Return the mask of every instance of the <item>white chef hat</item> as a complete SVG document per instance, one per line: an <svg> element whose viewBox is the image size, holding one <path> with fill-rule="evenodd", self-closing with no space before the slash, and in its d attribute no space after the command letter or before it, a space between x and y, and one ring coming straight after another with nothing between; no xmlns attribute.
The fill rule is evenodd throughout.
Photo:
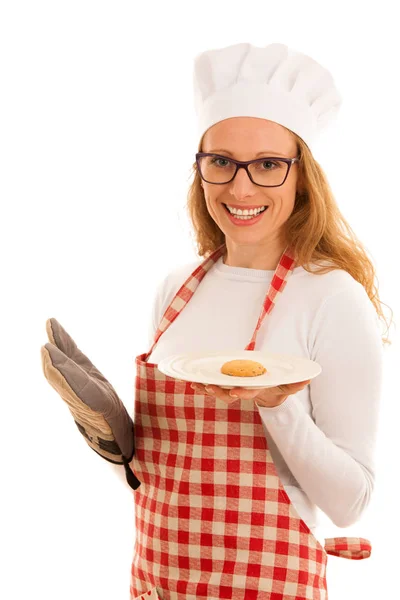
<svg viewBox="0 0 400 600"><path fill-rule="evenodd" d="M281 43L272 43L263 47L257 47L247 43L240 43L221 48L204 51L196 56L194 62L194 86L195 106L199 139L214 124L225 119L238 116L246 116L262 118L276 122L291 130L301 137L310 148L314 139L329 125L335 120L343 99L336 87L331 73L312 58L294 50Z"/></svg>

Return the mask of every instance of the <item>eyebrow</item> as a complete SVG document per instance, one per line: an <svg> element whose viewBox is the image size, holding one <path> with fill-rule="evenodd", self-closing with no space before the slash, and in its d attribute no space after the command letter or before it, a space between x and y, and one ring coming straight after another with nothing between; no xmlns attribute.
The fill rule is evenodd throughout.
<svg viewBox="0 0 400 600"><path fill-rule="evenodd" d="M262 155L267 157L272 156L284 156L284 154L271 150L264 150L255 155L257 157ZM223 152L231 156L232 158L233 154L233 153L225 149L214 149L216 150L211 150L208 152L212 153L216 153Z"/></svg>

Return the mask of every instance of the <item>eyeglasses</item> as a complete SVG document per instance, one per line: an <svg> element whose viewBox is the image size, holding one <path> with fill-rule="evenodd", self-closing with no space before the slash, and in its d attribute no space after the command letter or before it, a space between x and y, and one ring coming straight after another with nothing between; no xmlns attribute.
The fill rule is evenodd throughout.
<svg viewBox="0 0 400 600"><path fill-rule="evenodd" d="M238 161L221 155L209 153L196 153L196 161L201 178L208 183L215 184L225 184L231 182L240 168L244 168L252 182L257 185L264 187L277 187L283 185L289 173L292 164L299 161L299 157L289 159L278 157L268 157L247 161Z"/></svg>

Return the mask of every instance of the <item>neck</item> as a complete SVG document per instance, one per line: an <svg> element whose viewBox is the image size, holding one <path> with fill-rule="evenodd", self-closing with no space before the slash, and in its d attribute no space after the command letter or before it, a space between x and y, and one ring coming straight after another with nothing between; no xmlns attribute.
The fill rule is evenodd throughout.
<svg viewBox="0 0 400 600"><path fill-rule="evenodd" d="M226 250L223 259L224 264L230 266L262 270L275 270L278 265L283 253L286 248L286 244L274 245L264 245L260 246L232 244L233 243L226 239Z"/></svg>

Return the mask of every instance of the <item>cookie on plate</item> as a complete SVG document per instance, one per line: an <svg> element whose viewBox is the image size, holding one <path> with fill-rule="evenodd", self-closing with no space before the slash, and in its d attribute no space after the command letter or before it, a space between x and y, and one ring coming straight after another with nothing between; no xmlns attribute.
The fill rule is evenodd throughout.
<svg viewBox="0 0 400 600"><path fill-rule="evenodd" d="M252 377L261 375L267 372L267 369L260 363L255 361L249 360L242 360L238 359L229 361L223 364L221 368L221 373L232 376L245 377Z"/></svg>

